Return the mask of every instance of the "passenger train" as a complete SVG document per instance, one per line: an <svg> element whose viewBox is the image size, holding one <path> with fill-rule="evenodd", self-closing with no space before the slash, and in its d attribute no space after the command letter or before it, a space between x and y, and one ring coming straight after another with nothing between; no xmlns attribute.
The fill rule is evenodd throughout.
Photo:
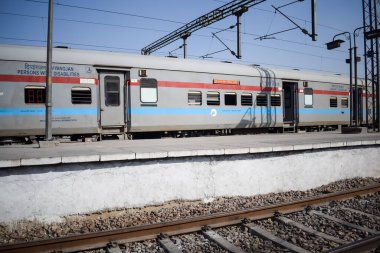
<svg viewBox="0 0 380 253"><path fill-rule="evenodd" d="M285 130L337 128L342 125L348 125L350 119L349 78L343 76L292 69L288 70L210 61L172 58L129 54L114 52L92 51L63 48L53 48L52 121L52 132L54 136L69 136L77 138L110 136L115 135L134 136L152 134L180 136L207 133L227 133L269 130ZM3 140L34 137L43 137L45 132L45 116L46 48L26 46L0 45L0 138ZM358 90L360 94L358 121L364 124L362 115L363 93L361 84Z"/></svg>

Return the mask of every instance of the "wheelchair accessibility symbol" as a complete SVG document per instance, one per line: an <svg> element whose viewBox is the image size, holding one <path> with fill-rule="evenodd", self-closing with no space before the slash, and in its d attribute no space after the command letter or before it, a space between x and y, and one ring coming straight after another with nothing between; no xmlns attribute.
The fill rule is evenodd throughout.
<svg viewBox="0 0 380 253"><path fill-rule="evenodd" d="M217 110L216 109L212 109L210 113L210 114L212 117L216 117L217 115Z"/></svg>

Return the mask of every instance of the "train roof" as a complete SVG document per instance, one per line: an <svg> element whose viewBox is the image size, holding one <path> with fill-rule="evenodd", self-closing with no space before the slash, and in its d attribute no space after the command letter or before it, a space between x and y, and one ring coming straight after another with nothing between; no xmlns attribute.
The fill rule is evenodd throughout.
<svg viewBox="0 0 380 253"><path fill-rule="evenodd" d="M349 83L349 78L344 76L301 70L273 68L266 68L255 66L211 61L188 59L182 59L163 57L116 52L87 50L60 48L53 48L53 62L57 63L76 64L121 68L136 68L177 70L181 71L225 74L247 76L261 76L266 73L277 79L292 80L314 81L336 83ZM0 60L23 61L46 62L46 47L10 45L0 45Z"/></svg>

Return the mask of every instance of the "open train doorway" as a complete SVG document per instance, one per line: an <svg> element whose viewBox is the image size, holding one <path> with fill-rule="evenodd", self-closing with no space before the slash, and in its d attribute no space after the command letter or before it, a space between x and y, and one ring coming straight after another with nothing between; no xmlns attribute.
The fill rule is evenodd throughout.
<svg viewBox="0 0 380 253"><path fill-rule="evenodd" d="M284 108L284 120L283 118L284 124L290 124L295 125L297 122L297 115L298 109L297 102L297 98L296 94L298 82L283 82L283 86Z"/></svg>

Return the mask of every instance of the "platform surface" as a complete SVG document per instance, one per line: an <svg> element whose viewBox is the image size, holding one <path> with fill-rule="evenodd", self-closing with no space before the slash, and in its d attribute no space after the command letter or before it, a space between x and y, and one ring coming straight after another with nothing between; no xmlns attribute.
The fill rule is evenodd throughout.
<svg viewBox="0 0 380 253"><path fill-rule="evenodd" d="M367 145L380 145L380 133L342 134L337 131L333 132L274 134L241 135L182 138L149 139L141 140L106 140L99 142L61 142L58 146L51 148L39 148L38 144L22 145L0 146L0 168L67 163L119 161L122 160L133 160L152 159L174 157L186 157L220 155L225 155L302 150L320 149Z"/></svg>

